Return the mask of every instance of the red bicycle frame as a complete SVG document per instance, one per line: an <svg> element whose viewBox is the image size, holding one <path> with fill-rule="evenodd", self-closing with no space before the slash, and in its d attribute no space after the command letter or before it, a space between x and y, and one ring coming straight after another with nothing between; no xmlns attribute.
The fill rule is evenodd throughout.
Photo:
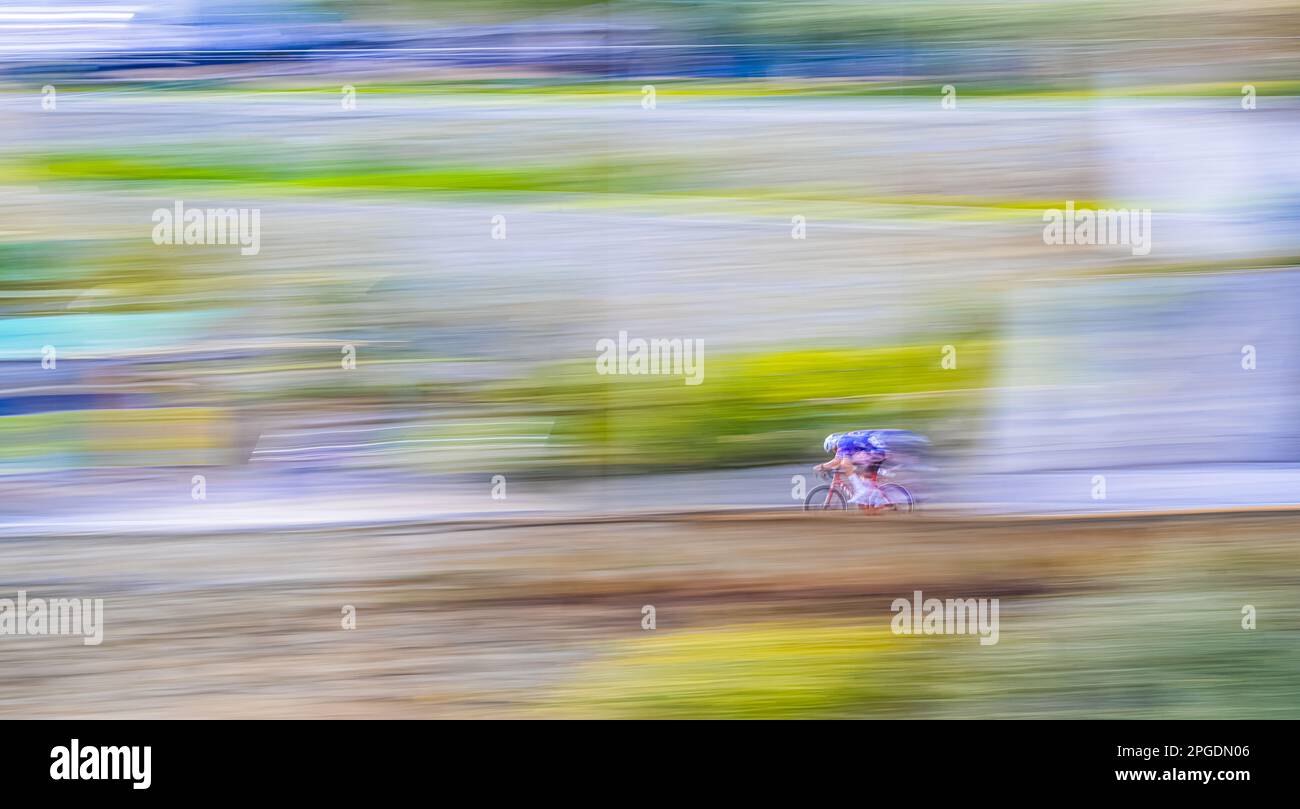
<svg viewBox="0 0 1300 809"><path fill-rule="evenodd" d="M829 506L831 499L838 490L847 505L854 493L851 485L847 482L845 473L837 468L829 484L825 506ZM863 474L872 486L877 486L879 463L870 463ZM860 510L872 513L878 512L880 508L862 504L857 504ZM855 470L854 474L858 474Z"/></svg>

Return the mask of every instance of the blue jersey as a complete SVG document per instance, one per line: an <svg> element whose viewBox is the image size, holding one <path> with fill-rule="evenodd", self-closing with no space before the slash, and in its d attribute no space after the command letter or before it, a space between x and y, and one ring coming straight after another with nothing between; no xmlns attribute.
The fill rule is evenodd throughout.
<svg viewBox="0 0 1300 809"><path fill-rule="evenodd" d="M883 438L878 431L868 430L859 430L843 434L837 444L837 454L850 455L860 452L866 452L874 454L886 454L888 450Z"/></svg>

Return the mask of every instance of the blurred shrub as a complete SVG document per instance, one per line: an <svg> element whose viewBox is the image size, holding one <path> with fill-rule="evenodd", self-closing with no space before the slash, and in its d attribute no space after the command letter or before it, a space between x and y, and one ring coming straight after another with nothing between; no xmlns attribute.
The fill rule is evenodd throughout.
<svg viewBox="0 0 1300 809"><path fill-rule="evenodd" d="M681 376L598 376L592 363L568 363L541 371L525 383L508 385L491 397L535 415L555 418L554 441L571 448L567 461L619 467L658 467L743 466L807 459L821 454L822 438L829 432L868 427L913 429L925 433L941 420L977 408L979 389L986 387L993 353L989 341L959 341L957 368L941 368L941 344L857 349L814 349L725 356L706 355L704 382L688 387Z"/></svg>
<svg viewBox="0 0 1300 809"><path fill-rule="evenodd" d="M220 408L190 407L78 410L28 414L0 417L0 473L52 470L74 467L88 468L210 465L229 461L233 423L230 412Z"/></svg>
<svg viewBox="0 0 1300 809"><path fill-rule="evenodd" d="M686 632L655 631L621 646L608 657L593 664L549 703L570 717L681 719L768 719L901 714L909 708L919 691L907 683L926 659L914 652L919 646L885 629L806 623L737 626Z"/></svg>

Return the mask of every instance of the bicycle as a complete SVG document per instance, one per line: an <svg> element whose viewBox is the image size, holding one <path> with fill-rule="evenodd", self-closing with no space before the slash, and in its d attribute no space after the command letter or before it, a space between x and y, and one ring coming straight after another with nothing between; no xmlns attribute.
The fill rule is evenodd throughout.
<svg viewBox="0 0 1300 809"><path fill-rule="evenodd" d="M837 469L830 478L828 484L815 487L808 494L804 503L803 511L847 511L853 491L843 472ZM880 463L870 465L867 472L867 478L876 488L886 503L877 506L859 505L860 510L873 514L884 512L909 513L915 510L915 498L905 486L891 482L877 485ZM824 480L828 479L827 473L818 471L819 476Z"/></svg>

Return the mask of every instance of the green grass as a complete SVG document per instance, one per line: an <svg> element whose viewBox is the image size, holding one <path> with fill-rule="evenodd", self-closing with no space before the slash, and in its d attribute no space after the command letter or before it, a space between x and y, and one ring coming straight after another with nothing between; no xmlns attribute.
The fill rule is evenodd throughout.
<svg viewBox="0 0 1300 809"><path fill-rule="evenodd" d="M338 190L349 191L448 193L629 193L653 187L664 168L600 161L554 165L489 166L469 165L418 165L376 162L312 163L258 159L170 159L118 154L82 153L61 153L32 156L7 171L15 181L173 185L218 184L224 187L256 188L304 193Z"/></svg>
<svg viewBox="0 0 1300 809"><path fill-rule="evenodd" d="M859 626L825 620L646 631L641 638L612 644L544 701L546 711L569 717L661 719L714 718L759 719L808 718L1275 718L1300 716L1300 613L1291 587L1248 584L1240 591L1189 589L1172 568L1156 587L1144 580L1139 588L1031 599L1002 599L998 644L984 646L973 636L894 636L885 613ZM1256 630L1242 629L1239 607L1248 599L1261 615Z"/></svg>
<svg viewBox="0 0 1300 809"><path fill-rule="evenodd" d="M609 654L584 669L575 680L550 698L545 709L570 718L682 719L757 719L828 718L866 713L878 714L903 713L923 692L908 685L901 675L915 671L921 659L908 653L919 647L885 630L825 623L749 624L680 632L649 630L641 638L617 645Z"/></svg>
<svg viewBox="0 0 1300 809"><path fill-rule="evenodd" d="M811 349L728 355L705 355L703 384L686 386L684 376L626 376L597 374L593 360L560 364L540 371L529 381L504 385L488 393L494 404L555 419L554 439L575 448L569 461L590 464L676 467L741 466L804 459L818 450L825 433L860 425L925 430L937 420L978 407L978 390L988 385L996 346L985 340L952 338L958 357L957 369L942 368L942 343L856 349Z"/></svg>

